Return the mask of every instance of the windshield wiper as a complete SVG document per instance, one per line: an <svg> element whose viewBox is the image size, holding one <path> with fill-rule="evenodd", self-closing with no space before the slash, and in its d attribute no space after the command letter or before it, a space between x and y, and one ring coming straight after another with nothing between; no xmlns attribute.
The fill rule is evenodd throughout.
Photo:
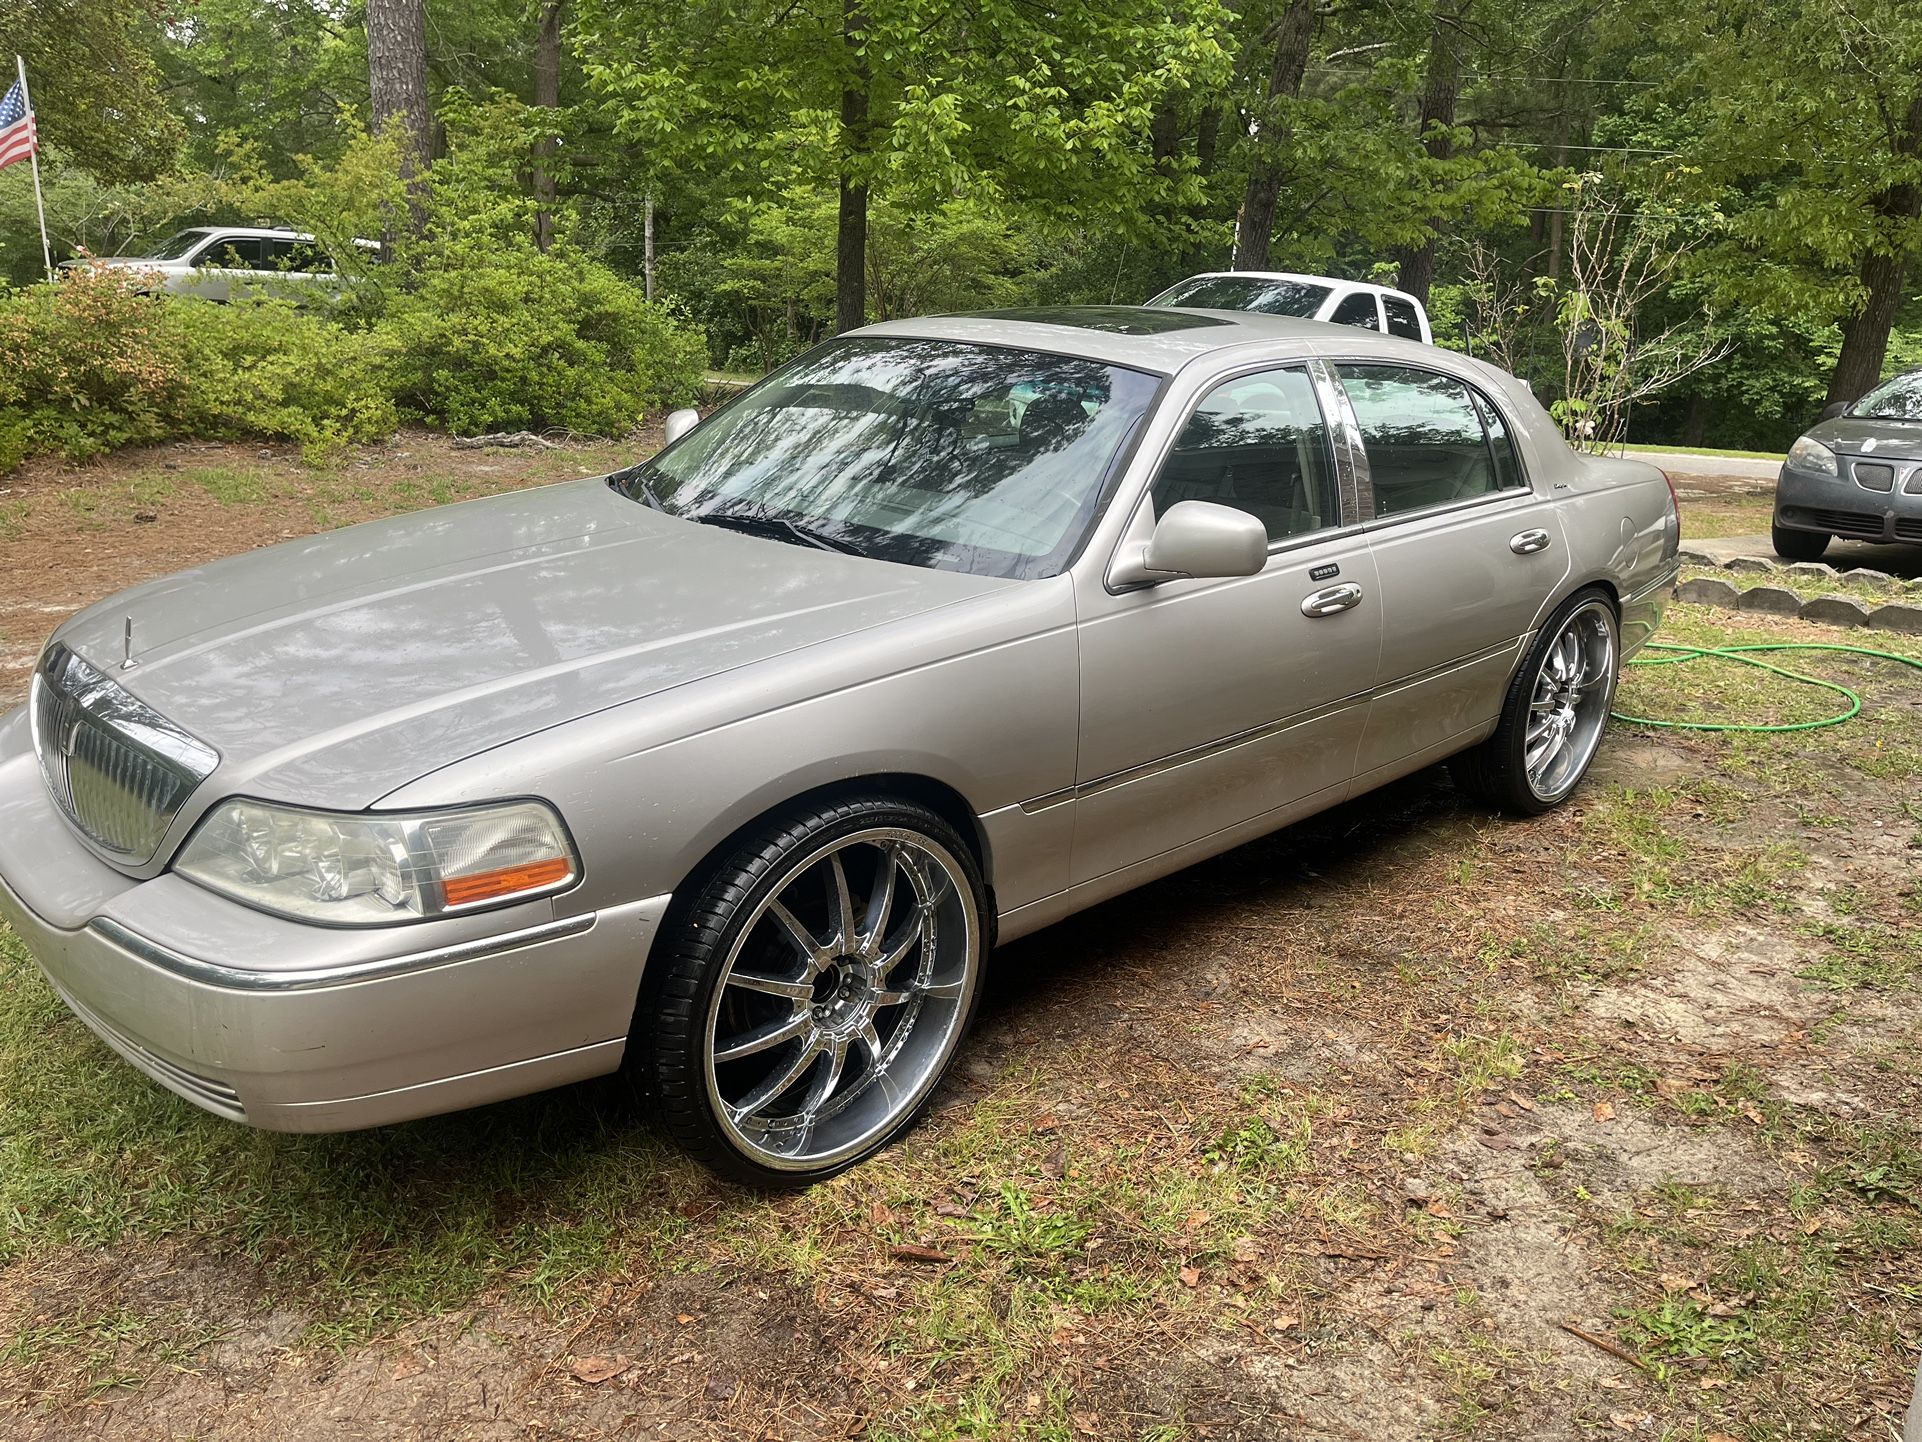
<svg viewBox="0 0 1922 1442"><path fill-rule="evenodd" d="M652 509L673 515L647 481L644 464L609 474L606 478L609 484L631 499L637 500Z"/></svg>
<svg viewBox="0 0 1922 1442"><path fill-rule="evenodd" d="M819 549L864 557L867 553L857 545L800 522L763 513L733 510L711 512L683 517L701 524L709 524L753 534L794 541Z"/></svg>

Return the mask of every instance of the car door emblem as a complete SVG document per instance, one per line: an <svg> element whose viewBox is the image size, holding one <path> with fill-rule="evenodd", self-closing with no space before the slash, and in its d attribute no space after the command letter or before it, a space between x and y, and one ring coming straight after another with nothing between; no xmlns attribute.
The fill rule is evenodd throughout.
<svg viewBox="0 0 1922 1442"><path fill-rule="evenodd" d="M1340 574L1340 566L1334 562L1312 567L1308 575L1312 581L1320 581L1330 579Z"/></svg>

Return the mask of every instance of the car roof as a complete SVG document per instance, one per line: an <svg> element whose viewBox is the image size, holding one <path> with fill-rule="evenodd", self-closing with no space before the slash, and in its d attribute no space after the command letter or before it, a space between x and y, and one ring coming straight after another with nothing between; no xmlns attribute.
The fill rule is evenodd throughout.
<svg viewBox="0 0 1922 1442"><path fill-rule="evenodd" d="M1295 342L1303 355L1330 348L1407 349L1412 353L1433 357L1432 347L1354 327L1253 312L1161 306L1064 306L930 316L878 324L849 333L864 338L937 338L1079 356L1123 366L1170 374L1200 357L1257 343Z"/></svg>
<svg viewBox="0 0 1922 1442"><path fill-rule="evenodd" d="M241 238L264 238L290 240L300 242L313 242L316 237L311 233L280 227L206 224L184 227L181 233L196 233ZM353 243L360 246L378 246L380 242L354 236Z"/></svg>

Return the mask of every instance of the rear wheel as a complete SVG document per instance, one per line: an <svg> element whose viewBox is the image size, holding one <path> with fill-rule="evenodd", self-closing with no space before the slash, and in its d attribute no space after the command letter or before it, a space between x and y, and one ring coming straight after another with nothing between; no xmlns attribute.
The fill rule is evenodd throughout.
<svg viewBox="0 0 1922 1442"><path fill-rule="evenodd" d="M969 848L938 815L914 803L875 797L830 804L755 833L719 865L664 943L637 1028L651 1044L651 1074L669 1129L703 1162L725 1177L757 1186L800 1186L829 1176L876 1152L913 1123L943 1076L975 1010L986 944L983 884Z"/></svg>
<svg viewBox="0 0 1922 1442"><path fill-rule="evenodd" d="M1772 548L1777 555L1787 560L1809 562L1818 561L1825 552L1832 538L1826 533L1785 528L1778 524L1772 524L1771 533Z"/></svg>
<svg viewBox="0 0 1922 1442"><path fill-rule="evenodd" d="M1596 754L1609 717L1619 667L1619 625L1612 601L1599 591L1588 590L1571 597L1542 628L1511 683L1497 729L1486 741L1455 759L1451 766L1458 784L1479 797L1515 815L1538 815L1563 802L1581 780Z"/></svg>

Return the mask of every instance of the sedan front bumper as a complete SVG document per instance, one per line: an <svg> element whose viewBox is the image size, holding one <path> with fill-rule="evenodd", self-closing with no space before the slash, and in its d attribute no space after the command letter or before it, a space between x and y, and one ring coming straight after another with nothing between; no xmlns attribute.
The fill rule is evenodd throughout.
<svg viewBox="0 0 1922 1442"><path fill-rule="evenodd" d="M1773 522L1786 529L1808 531L1873 542L1922 543L1922 461L1844 453L1839 459L1840 476L1825 476L1785 463L1778 478Z"/></svg>
<svg viewBox="0 0 1922 1442"><path fill-rule="evenodd" d="M350 1130L464 1108L610 1072L620 1065L644 960L668 897L568 916L546 899L486 914L406 926L349 930L317 927L253 911L170 873L137 882L106 866L80 843L57 812L38 772L22 711L0 720L0 910L63 1000L109 1047L162 1085L209 1111L267 1129L302 1132Z"/></svg>

